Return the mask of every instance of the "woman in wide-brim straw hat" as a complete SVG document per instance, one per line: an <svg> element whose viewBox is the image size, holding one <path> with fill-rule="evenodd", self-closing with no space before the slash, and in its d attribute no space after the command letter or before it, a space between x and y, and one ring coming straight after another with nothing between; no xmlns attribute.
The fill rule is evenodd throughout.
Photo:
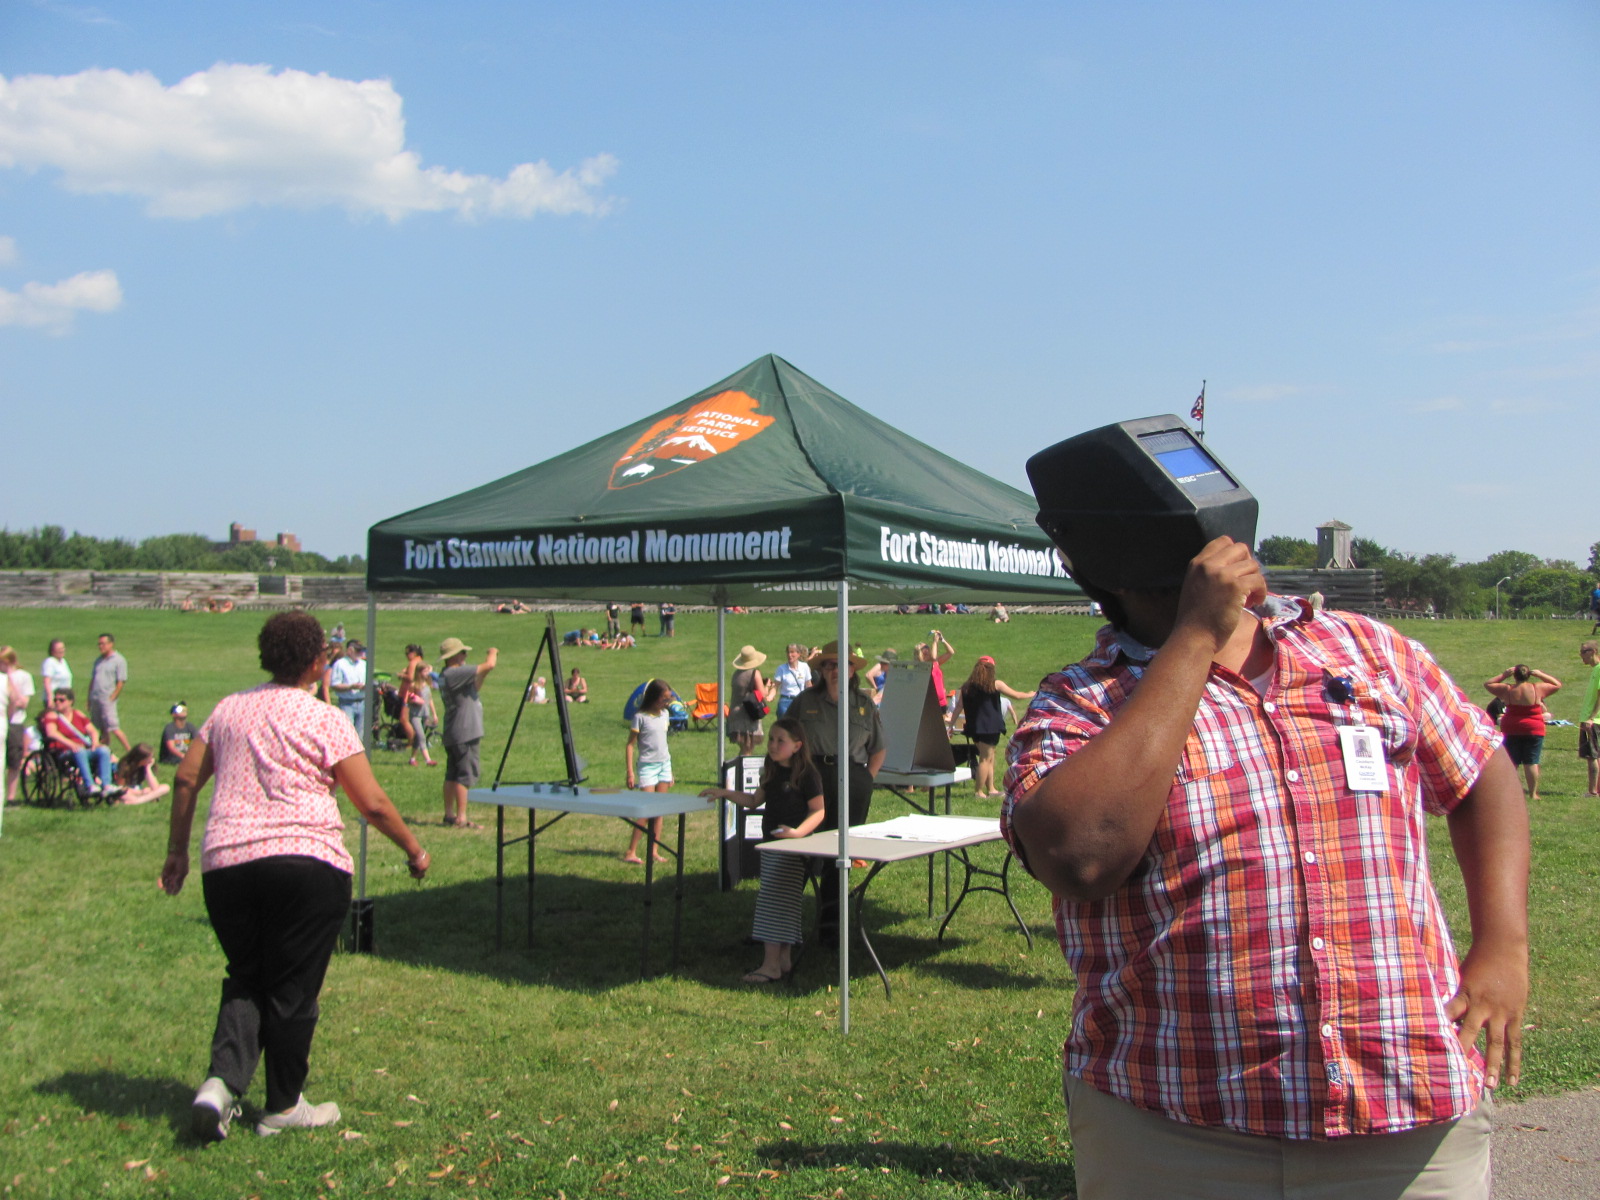
<svg viewBox="0 0 1600 1200"><path fill-rule="evenodd" d="M764 678L759 668L767 659L767 655L748 644L742 647L732 663L734 673L731 680L727 723L728 737L739 746L741 755L752 755L764 736L761 718L753 716L746 710L746 700L753 697L763 706L770 704L775 692L772 683Z"/></svg>
<svg viewBox="0 0 1600 1200"><path fill-rule="evenodd" d="M842 811L849 826L863 823L868 815L875 778L882 765L886 749L878 711L869 694L861 690L855 673L868 661L858 648L851 648L846 656L847 670L841 672L841 657L837 641L830 641L812 656L813 684L792 703L786 715L800 722L813 759L822 777L825 813L820 829L837 829ZM836 868L830 859L823 864L819 904L819 930L824 943L836 942L838 926ZM838 782L838 716L842 695L848 711L848 786L845 803L841 806Z"/></svg>

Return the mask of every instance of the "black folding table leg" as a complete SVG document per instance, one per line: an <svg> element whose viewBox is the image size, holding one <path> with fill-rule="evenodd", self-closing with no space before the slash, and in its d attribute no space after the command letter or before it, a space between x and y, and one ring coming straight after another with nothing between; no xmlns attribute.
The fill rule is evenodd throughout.
<svg viewBox="0 0 1600 1200"><path fill-rule="evenodd" d="M495 948L497 952L502 949L503 931L504 854L505 846L504 830L505 810L504 805L497 805L496 828L496 889L495 893L496 931Z"/></svg>
<svg viewBox="0 0 1600 1200"><path fill-rule="evenodd" d="M643 919L643 930L640 965L640 980L647 978L653 895L653 871L657 844L653 826L648 819L642 822L646 833L645 884L645 893Z"/></svg>
<svg viewBox="0 0 1600 1200"><path fill-rule="evenodd" d="M673 971L677 970L681 936L681 920L683 904L684 850L686 814L680 812L678 816L677 839L677 857L674 922L671 959L669 969Z"/></svg>

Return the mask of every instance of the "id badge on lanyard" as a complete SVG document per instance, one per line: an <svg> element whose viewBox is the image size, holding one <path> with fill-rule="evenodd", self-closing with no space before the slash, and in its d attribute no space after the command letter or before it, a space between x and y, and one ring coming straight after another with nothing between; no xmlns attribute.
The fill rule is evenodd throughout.
<svg viewBox="0 0 1600 1200"><path fill-rule="evenodd" d="M1356 697L1354 682L1350 675L1335 675L1324 670L1324 694L1336 719L1347 714L1351 721L1337 726L1346 785L1353 792L1383 792L1387 790L1387 767L1382 740L1377 729L1367 725Z"/></svg>

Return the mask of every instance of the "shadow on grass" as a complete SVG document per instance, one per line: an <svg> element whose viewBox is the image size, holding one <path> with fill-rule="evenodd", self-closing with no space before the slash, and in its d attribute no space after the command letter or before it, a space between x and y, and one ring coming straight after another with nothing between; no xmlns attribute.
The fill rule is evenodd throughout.
<svg viewBox="0 0 1600 1200"><path fill-rule="evenodd" d="M641 872L630 879L597 879L586 875L540 870L535 886L532 948L528 946L527 895L522 860L507 863L501 948L495 948L497 886L493 878L395 892L375 898L373 916L374 950L379 957L426 968L459 971L509 982L551 986L578 993L597 993L632 984L640 980L645 891ZM712 871L685 873L680 949L675 975L713 987L748 989L739 978L759 960L759 951L746 945L755 895L751 889L722 894ZM941 952L931 932L900 933L892 927L902 918L868 900L866 917L878 955L890 971L922 963ZM671 959L675 881L670 869L655 878L650 915L649 977L667 971ZM823 989L834 980L834 951L810 945L792 988L802 992ZM858 940L851 943L852 977L877 986L877 975ZM984 987L1003 986L999 981L985 981Z"/></svg>
<svg viewBox="0 0 1600 1200"><path fill-rule="evenodd" d="M165 1120L179 1138L188 1137L189 1107L194 1095L193 1085L175 1079L131 1075L109 1070L67 1072L36 1084L34 1090L40 1094L69 1096L85 1113L98 1113L119 1117L134 1117L155 1121Z"/></svg>
<svg viewBox="0 0 1600 1200"><path fill-rule="evenodd" d="M852 1167L867 1170L882 1169L914 1173L931 1180L971 1183L1005 1195L1045 1197L1071 1197L1076 1195L1075 1172L1067 1162L1025 1160L1001 1154L988 1155L958 1150L946 1145L928 1145L900 1142L807 1144L786 1140L757 1146L754 1152L758 1160L789 1170Z"/></svg>
<svg viewBox="0 0 1600 1200"><path fill-rule="evenodd" d="M1006 965L943 960L936 960L924 964L921 969L926 974L938 977L954 985L971 990L1011 990L1036 987L1048 981L1046 976L1036 970L1018 970Z"/></svg>

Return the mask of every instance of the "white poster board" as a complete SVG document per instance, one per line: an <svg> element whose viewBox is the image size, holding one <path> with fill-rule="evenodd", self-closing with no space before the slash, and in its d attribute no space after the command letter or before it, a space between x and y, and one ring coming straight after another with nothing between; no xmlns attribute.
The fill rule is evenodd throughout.
<svg viewBox="0 0 1600 1200"><path fill-rule="evenodd" d="M951 771L955 764L948 734L933 683L931 663L911 661L886 663L883 698L880 708L880 719L885 737L886 753L882 769L903 773Z"/></svg>

